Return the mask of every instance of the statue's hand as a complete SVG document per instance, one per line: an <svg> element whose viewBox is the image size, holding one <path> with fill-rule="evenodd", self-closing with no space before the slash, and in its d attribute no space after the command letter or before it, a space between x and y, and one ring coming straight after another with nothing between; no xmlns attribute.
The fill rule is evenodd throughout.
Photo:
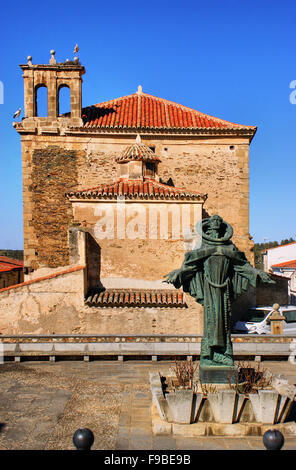
<svg viewBox="0 0 296 470"><path fill-rule="evenodd" d="M259 271L259 276L264 283L276 284L275 283L275 282L268 273L261 271Z"/></svg>
<svg viewBox="0 0 296 470"><path fill-rule="evenodd" d="M162 277L167 278L162 282L170 283L174 283L176 280L179 273L179 270L175 270L169 273Z"/></svg>

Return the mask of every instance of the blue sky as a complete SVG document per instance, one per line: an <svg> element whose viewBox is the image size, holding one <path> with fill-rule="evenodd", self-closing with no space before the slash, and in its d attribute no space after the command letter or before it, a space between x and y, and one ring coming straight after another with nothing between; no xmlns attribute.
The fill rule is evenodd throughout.
<svg viewBox="0 0 296 470"><path fill-rule="evenodd" d="M48 3L33 1L21 2L17 0L2 6L0 35L2 47L1 56L0 79L4 86L4 104L0 104L0 156L1 160L0 195L0 213L1 219L0 248L23 249L22 222L21 140L12 126L12 116L15 110L23 106L23 80L19 64L27 62L27 56L32 55L34 63L49 63L50 49L55 49L57 62L73 58L73 46L78 43L80 48L79 57L86 69L83 86L83 105L89 105L135 92L140 83L145 92L183 104L208 114L238 123L259 126L250 148L250 232L256 242L295 237L295 172L296 168L295 145L296 104L290 103L290 83L296 79L295 28L296 3L291 0L279 2L262 0L243 2L230 0L205 2L197 0L180 2L155 0L147 2L125 1L101 2L52 1Z"/></svg>

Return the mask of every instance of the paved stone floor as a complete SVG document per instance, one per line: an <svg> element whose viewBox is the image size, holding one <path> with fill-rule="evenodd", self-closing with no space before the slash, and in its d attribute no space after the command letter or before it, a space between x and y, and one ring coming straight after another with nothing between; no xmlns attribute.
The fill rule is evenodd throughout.
<svg viewBox="0 0 296 470"><path fill-rule="evenodd" d="M261 437L245 437L241 438L223 437L200 437L192 438L177 436L153 436L150 411L151 397L149 386L149 371L153 370L167 374L172 362L126 361L122 363L115 361L57 361L56 363L32 362L8 363L0 365L0 450L24 449L31 450L73 449L72 435L80 427L89 427L94 432L95 440L93 450L218 450L265 450ZM296 384L296 366L287 361L273 362L262 361L261 368L267 368L276 374L285 375L291 384ZM285 444L282 450L296 450L296 436L285 436Z"/></svg>

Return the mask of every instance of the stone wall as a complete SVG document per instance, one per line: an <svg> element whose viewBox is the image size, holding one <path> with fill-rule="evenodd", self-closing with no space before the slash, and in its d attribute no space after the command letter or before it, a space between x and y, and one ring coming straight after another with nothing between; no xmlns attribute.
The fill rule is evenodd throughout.
<svg viewBox="0 0 296 470"><path fill-rule="evenodd" d="M259 283L256 292L256 306L271 306L275 303L282 305L286 305L289 303L288 286L288 279L283 277L271 274L271 278L277 283L274 285Z"/></svg>
<svg viewBox="0 0 296 470"><path fill-rule="evenodd" d="M75 334L71 335L51 335L45 336L33 335L19 336L1 335L0 342L6 360L19 360L23 357L27 358L31 357L42 356L46 359L53 360L67 356L76 359L78 355L87 362L91 357L116 358L121 361L126 357L134 357L145 358L150 357L154 361L163 357L173 359L177 357L181 358L200 355L201 335L111 335L98 335L92 334L88 335ZM257 361L265 357L272 356L276 358L288 356L288 360L294 363L294 352L295 339L287 335L239 335L232 335L234 355L236 360L249 360L252 355Z"/></svg>
<svg viewBox="0 0 296 470"><path fill-rule="evenodd" d="M41 266L55 267L69 264L68 227L73 218L71 207L65 196L65 192L77 186L76 152L56 147L50 147L36 150L31 154L25 153L25 157L30 157L24 160L26 171L24 177L24 222L25 238L24 242L25 248L25 265L28 265L28 259L32 260L30 266L35 269Z"/></svg>
<svg viewBox="0 0 296 470"><path fill-rule="evenodd" d="M75 332L79 324L79 313L84 304L84 294L83 290L84 278L84 270L80 267L72 267L61 273L56 273L36 279L30 280L16 286L0 290L0 330L1 334L47 334L68 333Z"/></svg>
<svg viewBox="0 0 296 470"><path fill-rule="evenodd" d="M0 334L4 335L33 334L45 335L60 334L112 334L116 335L143 334L199 334L202 330L202 322L201 307L194 303L193 299L186 295L187 308L139 308L104 308L90 307L84 304L84 295L86 278L85 273L85 268L74 266L60 272L55 272L42 278L32 279L17 286L0 290Z"/></svg>
<svg viewBox="0 0 296 470"><path fill-rule="evenodd" d="M119 167L114 158L128 145L134 142L134 137L120 136L82 136L30 135L22 135L24 223L24 261L26 266L36 269L42 265L55 266L67 264L68 236L68 226L72 216L70 207L64 198L64 193L74 189L85 189L94 187L101 183L114 181L118 175ZM249 236L249 171L248 167L249 149L248 139L238 138L195 138L177 137L166 138L142 136L142 142L150 146L154 145L162 161L159 166L159 177L166 183L170 178L176 186L200 191L209 195L204 207L204 217L218 213L234 227L234 241L238 248L245 252L249 260L253 262L252 243Z"/></svg>
<svg viewBox="0 0 296 470"><path fill-rule="evenodd" d="M6 287L23 282L24 278L23 268L18 268L20 269L16 269L4 272L0 272L0 289Z"/></svg>
<svg viewBox="0 0 296 470"><path fill-rule="evenodd" d="M146 145L155 147L156 154L160 156L161 160L158 173L162 181L166 182L171 179L175 186L198 191L209 195L204 207L204 216L210 216L217 213L227 220L234 228L234 241L241 250L245 251L249 259L253 262L253 255L250 250L254 247L249 237L249 144L248 139L236 138L211 138L205 139L178 137L168 139L162 138L146 138L142 136L142 142ZM78 168L79 189L95 187L100 182L110 182L118 176L118 167L113 158L127 145L132 143L133 139L121 139L94 137L87 147L86 158L79 159Z"/></svg>
<svg viewBox="0 0 296 470"><path fill-rule="evenodd" d="M192 142L186 146L174 143L168 146L167 156L162 158L160 169L160 175L165 181L171 178L176 186L184 187L209 194L204 207L204 216L210 216L217 213L234 227L234 240L242 250L250 250L249 236L249 144L241 142L225 142L216 140L212 143L210 138L208 141Z"/></svg>
<svg viewBox="0 0 296 470"><path fill-rule="evenodd" d="M202 218L202 203L182 203L177 200L172 203L139 201L133 204L128 201L124 205L109 201L93 201L72 203L75 223L79 223L81 228L90 232L94 241L97 245L96 260L88 260L88 265L98 263L102 276L142 279L159 279L172 270L180 267L184 259L185 249L192 249L195 243L194 239L190 239L185 243L182 234L194 229L195 224ZM120 205L119 216L116 210Z"/></svg>
<svg viewBox="0 0 296 470"><path fill-rule="evenodd" d="M105 308L89 307L85 306L83 310L83 319L81 322L81 333L85 334L89 334L90 332L102 334L132 334L136 335L147 334L200 334L203 330L202 308L198 305L193 305L192 299L186 296L186 302L188 302L188 308L167 308L145 307Z"/></svg>

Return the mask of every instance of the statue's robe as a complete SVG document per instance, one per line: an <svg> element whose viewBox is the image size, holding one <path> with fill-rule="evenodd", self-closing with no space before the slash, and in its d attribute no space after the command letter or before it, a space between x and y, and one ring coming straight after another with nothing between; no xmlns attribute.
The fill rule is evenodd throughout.
<svg viewBox="0 0 296 470"><path fill-rule="evenodd" d="M171 272L167 281L171 283L177 288L183 287L183 291L189 293L199 303L204 306L204 335L202 345L202 353L203 357L213 358L213 350L222 354L232 355L231 333L230 328L231 301L236 298L242 293L247 291L250 283L255 288L259 271L250 265L243 252L238 251L234 244L229 241L222 244L203 240L201 248L186 253L184 261L180 269Z"/></svg>

